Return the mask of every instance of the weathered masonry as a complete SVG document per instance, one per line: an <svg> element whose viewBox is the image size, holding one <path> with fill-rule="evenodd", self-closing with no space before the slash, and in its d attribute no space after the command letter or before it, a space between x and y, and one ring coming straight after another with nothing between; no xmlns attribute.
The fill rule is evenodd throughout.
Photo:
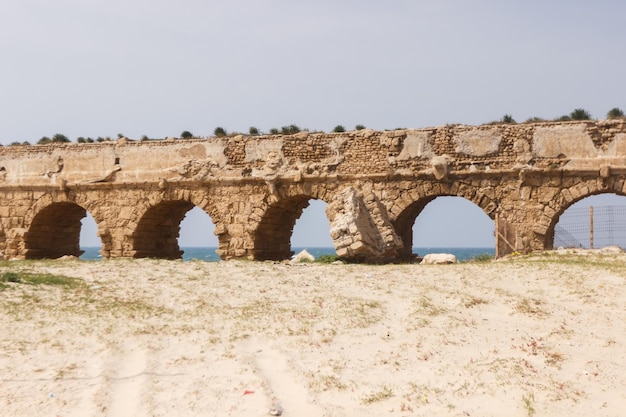
<svg viewBox="0 0 626 417"><path fill-rule="evenodd" d="M80 220L89 212L97 222L103 257L142 257L175 258L182 256L177 241L180 224L187 211L197 205L211 216L219 242L218 254L224 259L239 258L280 260L291 256L290 239L294 224L311 199L325 200L336 253L344 258L372 262L389 262L411 258L412 225L424 206L438 196L460 196L475 203L496 222L496 248L498 255L552 248L555 224L565 209L582 198L599 193L626 194L626 122L620 119L602 121L473 126L453 125L438 128L379 131L365 130L331 134L302 132L294 135L238 136L223 138L135 142L123 138L115 142L0 147L0 248L5 258L53 258L65 255L79 255Z"/></svg>

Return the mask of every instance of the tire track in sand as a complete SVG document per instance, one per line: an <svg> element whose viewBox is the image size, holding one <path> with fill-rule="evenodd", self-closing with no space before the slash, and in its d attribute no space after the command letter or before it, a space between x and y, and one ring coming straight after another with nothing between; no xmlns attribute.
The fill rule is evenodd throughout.
<svg viewBox="0 0 626 417"><path fill-rule="evenodd" d="M144 374L146 365L146 358L145 351L138 347L131 348L126 347L122 351L119 359L115 367L117 369L115 377L111 378L110 385L110 403L107 409L107 416L116 417L138 417L146 414L145 410L141 410L142 402L142 396L145 395L146 375Z"/></svg>
<svg viewBox="0 0 626 417"><path fill-rule="evenodd" d="M254 359L255 366L262 377L266 380L268 395L272 396L269 400L273 403L280 404L281 412L285 416L303 415L311 417L321 417L325 415L324 411L319 405L315 404L311 401L309 392L301 379L297 377L286 356L272 347L269 343L264 343L258 340L251 340L247 347Z"/></svg>

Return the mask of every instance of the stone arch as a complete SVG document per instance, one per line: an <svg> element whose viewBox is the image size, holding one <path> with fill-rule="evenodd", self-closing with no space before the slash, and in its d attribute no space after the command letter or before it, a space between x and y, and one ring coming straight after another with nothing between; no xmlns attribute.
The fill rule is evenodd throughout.
<svg viewBox="0 0 626 417"><path fill-rule="evenodd" d="M186 190L175 190L164 193L150 194L138 204L137 215L129 222L128 227L133 232L126 237L125 253L135 258L153 258L176 259L181 258L183 253L180 249L178 243L181 222L188 211L197 206L207 213L216 225L217 211L205 194ZM222 241L228 238L223 235L218 235L219 245L224 246Z"/></svg>
<svg viewBox="0 0 626 417"><path fill-rule="evenodd" d="M552 200L548 206L544 210L544 216L547 212L551 214L550 220L546 231L543 235L543 248L547 250L554 249L554 245L555 229L562 214L569 208L576 203L588 197L604 194L615 194L621 196L626 196L626 193L623 188L623 181L616 181L605 186L597 186L597 180L585 182L580 182L573 186L568 188L563 188Z"/></svg>
<svg viewBox="0 0 626 417"><path fill-rule="evenodd" d="M310 200L321 200L328 203L332 193L326 188L317 186L304 188L296 186L281 190L278 199L264 207L259 221L254 230L252 237L253 246L252 251L252 258L256 260L281 260L288 259L294 254L291 250L291 238L296 221L300 218L304 209L308 207Z"/></svg>
<svg viewBox="0 0 626 417"><path fill-rule="evenodd" d="M431 192L422 194L417 188L406 192L406 197L396 207L397 216L391 220L396 232L402 241L403 246L400 252L400 258L404 259L408 259L412 258L413 226L418 215L423 211L427 204L439 197L461 197L473 203L477 206L482 209L484 213L492 219L495 217L496 205L492 198L477 186L464 185L463 187L446 187L442 186L433 188Z"/></svg>
<svg viewBox="0 0 626 417"><path fill-rule="evenodd" d="M84 252L80 250L80 241L81 219L85 217L87 212L91 213L98 227L98 234L102 240L103 253L110 243L103 238L101 231L106 229L104 220L99 212L97 202L89 199L87 195L63 192L57 193L47 193L38 198L24 215L24 232L17 250L17 256L27 259L53 259L64 255L79 256Z"/></svg>

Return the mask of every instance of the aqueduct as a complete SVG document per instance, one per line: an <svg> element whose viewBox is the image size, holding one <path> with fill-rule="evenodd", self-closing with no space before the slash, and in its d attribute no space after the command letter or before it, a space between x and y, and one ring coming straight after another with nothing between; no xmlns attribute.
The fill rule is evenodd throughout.
<svg viewBox="0 0 626 417"><path fill-rule="evenodd" d="M221 138L134 142L127 139L91 144L56 144L29 146L7 146L0 148L0 249L6 259L55 258L64 255L79 255L80 220L89 212L97 223L103 258L126 257L180 258L181 254L177 241L180 223L187 211L196 205L211 216L219 243L218 254L224 259L282 260L291 256L290 238L295 223L312 198L328 202L326 213L331 225L330 234L339 257L370 262L391 262L411 258L412 223L428 202L439 196L460 196L475 203L496 222L496 250L498 255L547 249L552 247L555 223L566 208L582 198L599 193L626 194L626 120L617 120L474 126L452 125L436 128L383 131L364 130L341 133L300 133L292 135L236 136Z"/></svg>

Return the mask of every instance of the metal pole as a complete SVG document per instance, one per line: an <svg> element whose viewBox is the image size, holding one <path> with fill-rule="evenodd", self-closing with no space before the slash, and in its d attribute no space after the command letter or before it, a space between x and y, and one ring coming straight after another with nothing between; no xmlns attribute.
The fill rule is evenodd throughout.
<svg viewBox="0 0 626 417"><path fill-rule="evenodd" d="M500 250L500 244L499 223L499 217L498 213L496 213L495 218L495 258L499 260L500 254L499 256Z"/></svg>
<svg viewBox="0 0 626 417"><path fill-rule="evenodd" d="M589 213L590 217L590 248L593 249L594 247L594 239L593 235L594 235L593 215L593 206L591 206L589 207L590 211Z"/></svg>

